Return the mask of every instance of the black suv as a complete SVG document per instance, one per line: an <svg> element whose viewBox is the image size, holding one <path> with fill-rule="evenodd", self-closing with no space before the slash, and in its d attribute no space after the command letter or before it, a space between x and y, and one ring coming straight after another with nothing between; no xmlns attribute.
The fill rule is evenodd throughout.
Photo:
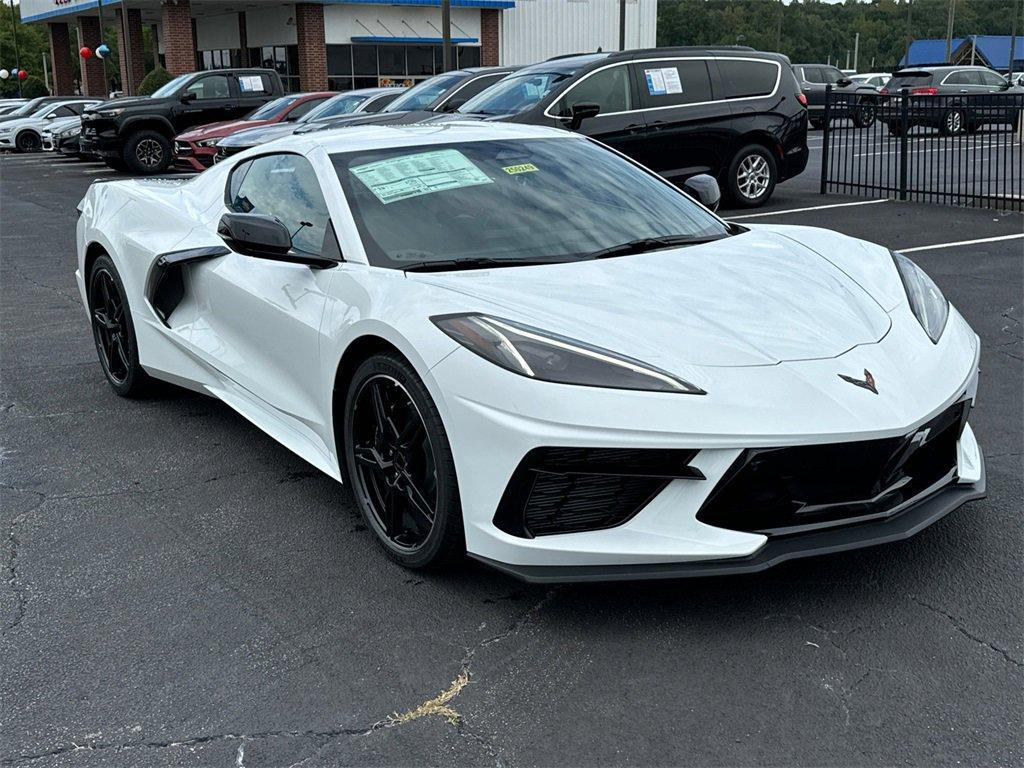
<svg viewBox="0 0 1024 768"><path fill-rule="evenodd" d="M936 128L943 134L950 135L974 131L984 124L991 123L1017 125L1024 103L1024 87L1011 85L1005 77L986 67L943 65L897 70L880 93L889 97L883 117L892 135L900 135L903 126L899 100L906 89L908 98L908 129L918 125Z"/></svg>
<svg viewBox="0 0 1024 768"><path fill-rule="evenodd" d="M677 47L561 57L520 69L466 103L458 113L485 119L560 127L586 134L633 158L677 185L695 174L708 173L717 177L735 205L757 207L769 199L776 184L803 172L807 162L807 112L787 57L740 47L709 48Z"/></svg>
<svg viewBox="0 0 1024 768"><path fill-rule="evenodd" d="M275 71L267 69L238 69L191 73L178 76L148 97L114 99L95 106L83 114L80 142L82 153L100 156L112 168L143 174L160 173L167 169L173 160L173 139L178 133L197 125L237 119L283 94L280 77Z"/></svg>
<svg viewBox="0 0 1024 768"><path fill-rule="evenodd" d="M854 82L835 66L821 64L793 64L793 70L806 98L811 125L816 128L822 128L824 121L825 97L827 88L830 84L834 95L830 110L830 119L850 118L856 127L868 127L875 122L877 111L877 90L874 86L861 82Z"/></svg>

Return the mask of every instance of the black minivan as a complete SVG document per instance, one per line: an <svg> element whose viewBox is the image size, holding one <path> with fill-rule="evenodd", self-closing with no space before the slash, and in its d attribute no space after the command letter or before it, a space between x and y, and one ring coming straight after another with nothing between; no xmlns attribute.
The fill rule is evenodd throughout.
<svg viewBox="0 0 1024 768"><path fill-rule="evenodd" d="M588 135L627 155L676 184L703 172L715 176L736 206L759 207L769 199L777 183L801 174L807 163L807 112L803 95L786 56L739 47L676 47L559 57L518 70L465 103L457 112L485 119L561 127Z"/></svg>

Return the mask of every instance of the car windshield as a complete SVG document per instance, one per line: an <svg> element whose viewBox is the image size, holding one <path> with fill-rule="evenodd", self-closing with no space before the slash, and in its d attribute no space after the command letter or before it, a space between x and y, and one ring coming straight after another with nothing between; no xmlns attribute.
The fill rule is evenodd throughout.
<svg viewBox="0 0 1024 768"><path fill-rule="evenodd" d="M508 139L358 151L331 156L371 265L401 270L468 260L513 264L519 262L566 262L588 258L626 244L660 238L699 240L723 237L731 233L726 224L671 185L586 138Z"/></svg>
<svg viewBox="0 0 1024 768"><path fill-rule="evenodd" d="M157 98L165 97L173 94L186 82L195 74L193 73L187 73L189 74L179 75L152 93L152 97Z"/></svg>
<svg viewBox="0 0 1024 768"><path fill-rule="evenodd" d="M261 120L271 120L279 116L283 113L296 101L301 97L297 95L285 96L267 103L249 115L245 119L250 121Z"/></svg>
<svg viewBox="0 0 1024 768"><path fill-rule="evenodd" d="M574 71L517 73L507 77L469 100L459 108L458 112L491 115L503 115L516 114L532 107L547 95L554 87L574 74Z"/></svg>
<svg viewBox="0 0 1024 768"><path fill-rule="evenodd" d="M37 99L28 102L11 112L10 115L25 116L33 114L40 108L41 99Z"/></svg>
<svg viewBox="0 0 1024 768"><path fill-rule="evenodd" d="M384 112L398 112L422 110L431 104L445 91L463 80L466 74L452 74L439 75L420 82L406 91L382 110Z"/></svg>
<svg viewBox="0 0 1024 768"><path fill-rule="evenodd" d="M346 94L331 98L305 115L299 122L313 122L323 119L353 113L367 99L365 95Z"/></svg>

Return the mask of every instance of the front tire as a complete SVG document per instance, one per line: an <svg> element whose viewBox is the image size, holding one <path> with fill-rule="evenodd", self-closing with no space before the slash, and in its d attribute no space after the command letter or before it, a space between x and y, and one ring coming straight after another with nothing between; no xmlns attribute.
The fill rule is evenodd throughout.
<svg viewBox="0 0 1024 768"><path fill-rule="evenodd" d="M106 254L97 258L90 271L88 282L88 296L90 316L97 353L106 379L116 394L126 398L137 398L152 392L155 382L144 370L139 362L138 347L130 310L123 285L113 261Z"/></svg>
<svg viewBox="0 0 1024 768"><path fill-rule="evenodd" d="M19 152L28 153L32 153L40 151L42 146L41 142L41 138L38 134L31 130L24 130L16 137L15 146Z"/></svg>
<svg viewBox="0 0 1024 768"><path fill-rule="evenodd" d="M161 173L169 167L172 161L172 145L170 140L162 134L153 130L143 130L131 135L126 142L123 151L123 159L129 171L141 175L149 175Z"/></svg>
<svg viewBox="0 0 1024 768"><path fill-rule="evenodd" d="M397 353L384 353L372 355L357 368L345 395L342 429L345 465L360 512L389 556L402 565L414 569L449 566L461 560L465 552L465 539L454 459L439 412L427 390L412 367Z"/></svg>
<svg viewBox="0 0 1024 768"><path fill-rule="evenodd" d="M731 201L741 207L757 207L763 205L771 196L778 179L777 164L771 152L763 146L751 144L741 148L734 157L728 168L726 183Z"/></svg>

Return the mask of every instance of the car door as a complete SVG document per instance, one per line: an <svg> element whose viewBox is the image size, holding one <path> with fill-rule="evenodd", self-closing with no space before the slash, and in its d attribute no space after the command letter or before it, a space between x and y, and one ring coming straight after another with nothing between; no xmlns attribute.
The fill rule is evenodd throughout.
<svg viewBox="0 0 1024 768"><path fill-rule="evenodd" d="M191 341L223 375L283 413L312 426L320 417L316 398L317 386L315 373L319 359L319 328L328 297L325 292L334 270L314 269L303 264L250 256L231 251L227 255L201 263L193 272L193 289L200 303L199 318L192 328ZM320 254L330 225L327 206L315 170L307 158L293 153L272 153L238 164L228 178L225 206L217 210L207 225L215 230L222 214L228 211L274 215L293 233L293 248L304 253Z"/></svg>
<svg viewBox="0 0 1024 768"><path fill-rule="evenodd" d="M628 61L595 70L581 78L567 89L543 112L545 120L550 120L553 125L573 130L596 139L627 155L639 160L643 152L645 126L643 117L638 110L636 100L636 90L631 78ZM596 116L585 119L576 127L571 126L573 106L584 104L595 105L600 109Z"/></svg>
<svg viewBox="0 0 1024 768"><path fill-rule="evenodd" d="M812 117L819 118L823 116L825 100L825 81L821 66L801 66L796 68L802 90L807 100L807 108Z"/></svg>
<svg viewBox="0 0 1024 768"><path fill-rule="evenodd" d="M647 59L635 62L631 66L638 89L638 100L645 122L645 138L639 160L669 180L679 181L698 173L718 173L729 141L729 126L732 116L729 104L714 93L712 82L712 62L706 58Z"/></svg>
<svg viewBox="0 0 1024 768"><path fill-rule="evenodd" d="M996 72L983 70L974 70L981 86L979 90L981 94L977 99L980 103L981 108L979 111L984 122L1002 122L1010 120L1013 111L1011 107L1014 99L1010 96L1008 81Z"/></svg>
<svg viewBox="0 0 1024 768"><path fill-rule="evenodd" d="M172 113L176 130L180 133L186 128L202 124L231 120L238 114L238 101L232 90L231 78L227 74L211 73L197 78L190 82L180 94L180 103L173 108Z"/></svg>

